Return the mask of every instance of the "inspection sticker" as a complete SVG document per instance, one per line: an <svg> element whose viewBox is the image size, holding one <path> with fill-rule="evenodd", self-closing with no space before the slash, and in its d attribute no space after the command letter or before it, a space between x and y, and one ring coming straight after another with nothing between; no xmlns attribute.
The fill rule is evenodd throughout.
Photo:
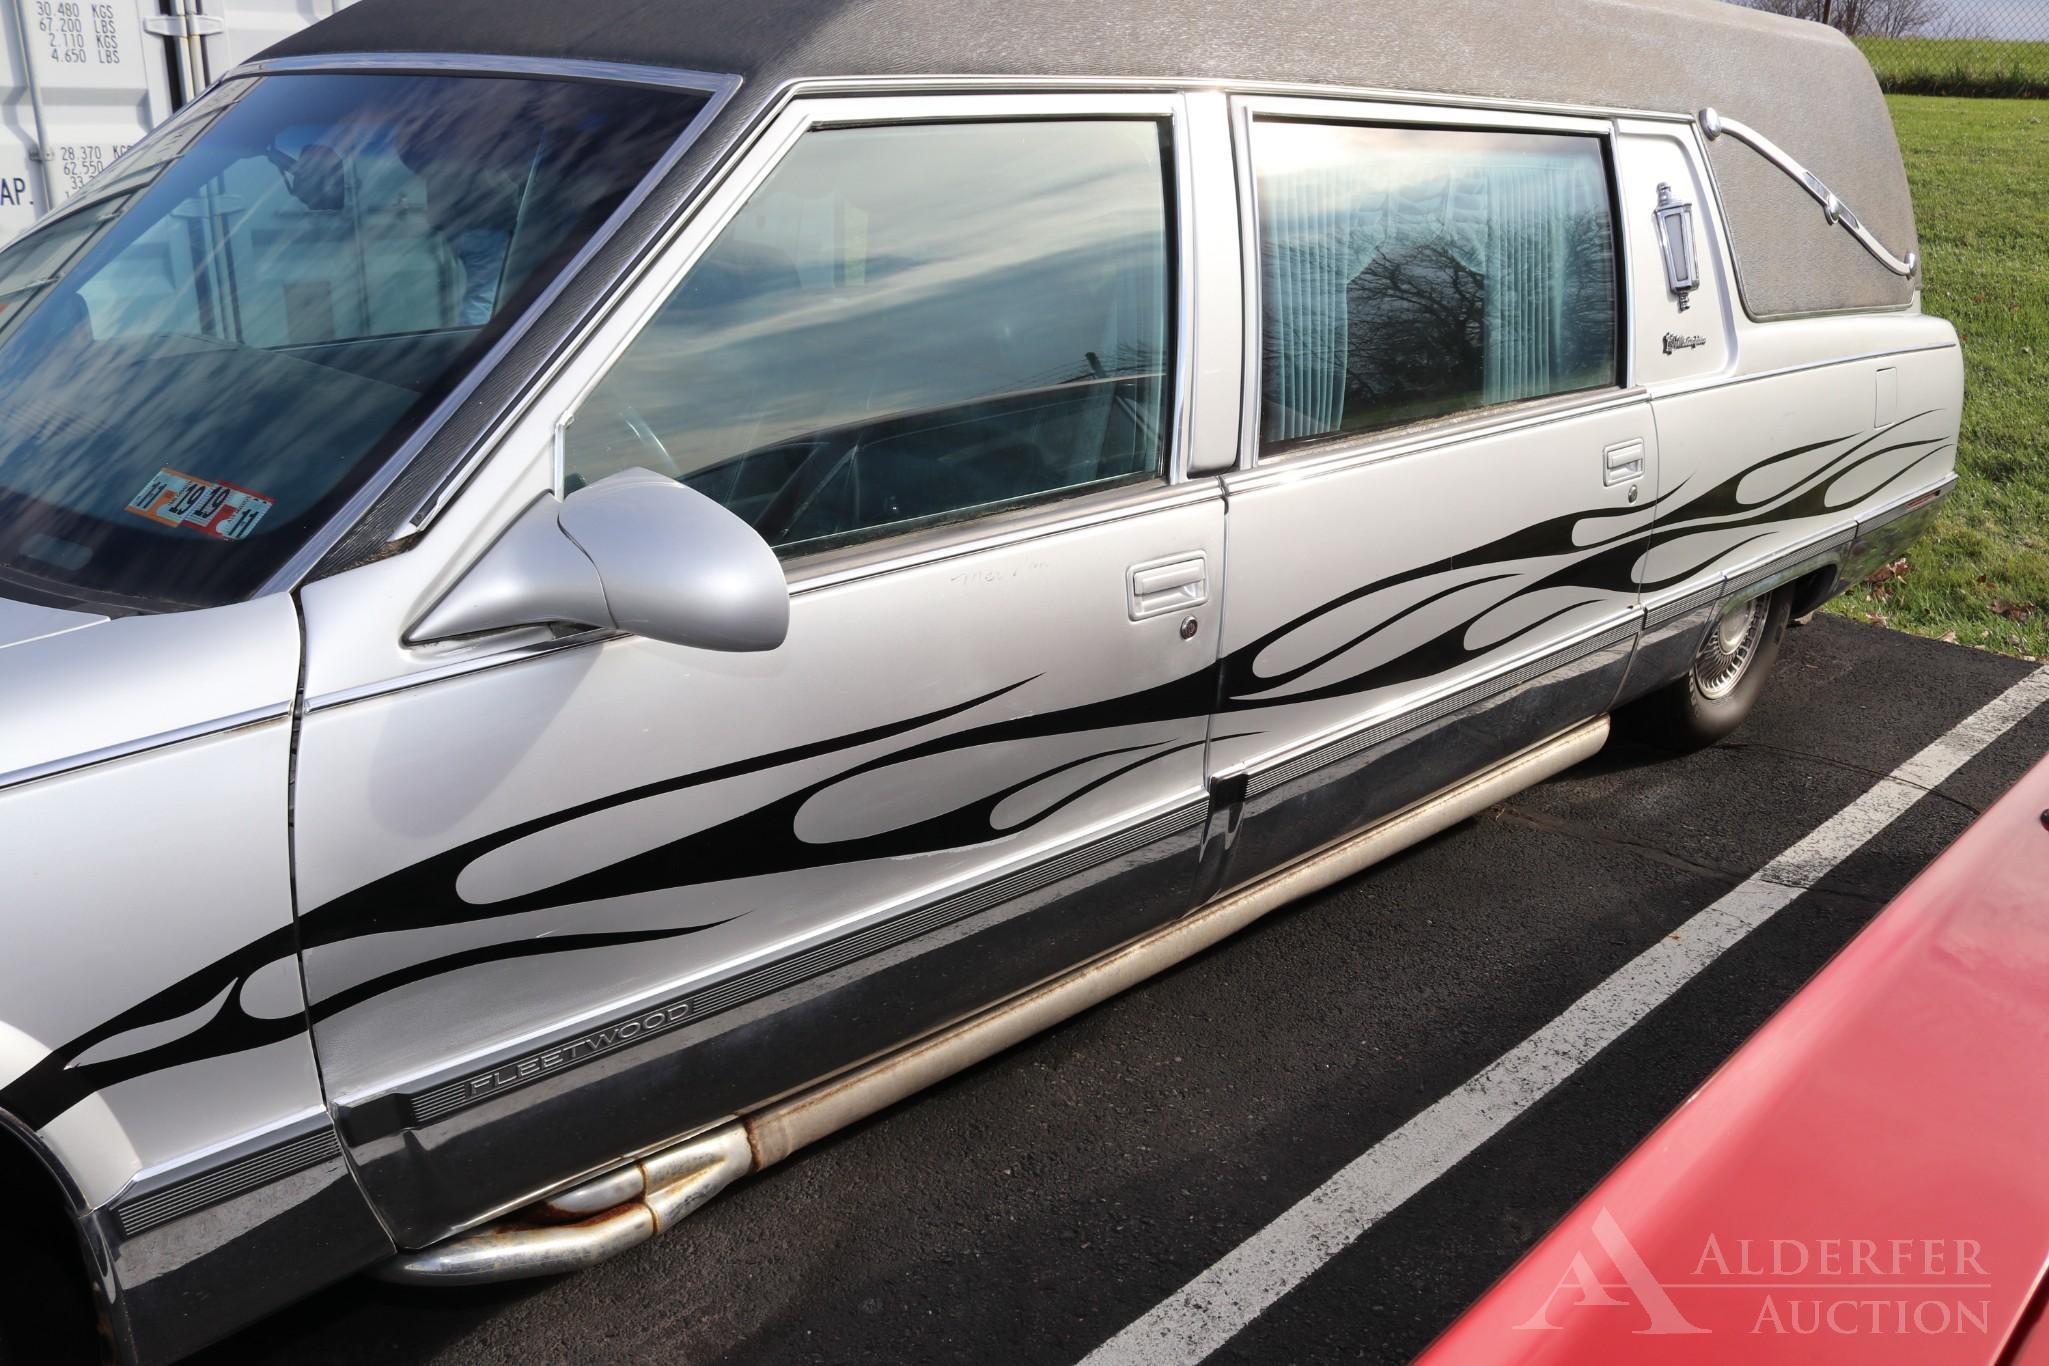
<svg viewBox="0 0 2049 1366"><path fill-rule="evenodd" d="M275 505L275 499L223 482L206 480L169 469L161 469L127 506L126 511L170 527L187 527L222 540L241 540L250 534L264 515Z"/></svg>

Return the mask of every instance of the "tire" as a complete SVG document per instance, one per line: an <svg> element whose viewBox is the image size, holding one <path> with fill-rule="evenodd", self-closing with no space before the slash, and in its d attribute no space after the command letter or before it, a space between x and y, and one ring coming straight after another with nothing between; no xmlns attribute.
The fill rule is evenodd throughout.
<svg viewBox="0 0 2049 1366"><path fill-rule="evenodd" d="M1791 602L1789 589L1781 589L1766 597L1756 598L1727 611L1708 628L1688 675L1629 705L1617 715L1618 728L1636 740L1675 752L1689 752L1711 746L1734 732L1750 714L1776 661L1787 626Z"/></svg>
<svg viewBox="0 0 2049 1366"><path fill-rule="evenodd" d="M0 1152L0 1203L9 1211L0 1252L10 1264L0 1283L0 1366L94 1366L112 1359L111 1342L103 1332L84 1270L83 1252L69 1218L43 1182L13 1153Z"/></svg>

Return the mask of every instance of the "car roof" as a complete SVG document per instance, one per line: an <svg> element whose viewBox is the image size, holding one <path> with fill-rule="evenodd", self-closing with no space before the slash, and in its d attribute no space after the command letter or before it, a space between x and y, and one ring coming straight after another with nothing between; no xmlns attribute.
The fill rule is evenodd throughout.
<svg viewBox="0 0 2049 1366"><path fill-rule="evenodd" d="M742 92L723 117L750 120L791 80L865 76L1029 76L1271 82L1450 94L1689 115L1710 105L1766 133L1820 174L1896 253L1915 247L1911 204L1888 114L1867 62L1834 30L1713 0L1157 0L580 0L362 0L284 41L264 56L314 57L346 53L434 53L635 63L740 76ZM1828 229L1804 191L1726 138L1711 153L1729 212L1746 306L1759 317L1906 304L1914 287L1882 270L1843 233Z"/></svg>

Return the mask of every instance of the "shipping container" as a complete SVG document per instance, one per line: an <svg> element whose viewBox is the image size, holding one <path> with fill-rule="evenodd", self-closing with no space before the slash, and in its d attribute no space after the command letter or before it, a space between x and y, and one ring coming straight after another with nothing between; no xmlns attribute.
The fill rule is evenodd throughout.
<svg viewBox="0 0 2049 1366"><path fill-rule="evenodd" d="M332 14L349 0L0 0L0 146L0 241L7 240L78 191L133 142L237 64L291 33Z"/></svg>

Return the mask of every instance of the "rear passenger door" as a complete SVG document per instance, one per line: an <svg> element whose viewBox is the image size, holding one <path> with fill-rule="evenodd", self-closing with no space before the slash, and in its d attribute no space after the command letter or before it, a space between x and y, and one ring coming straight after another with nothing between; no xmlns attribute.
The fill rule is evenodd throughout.
<svg viewBox="0 0 2049 1366"><path fill-rule="evenodd" d="M1224 511L1218 481L1188 479L1192 215L1178 95L800 99L774 124L409 552L311 585L304 594L309 659L295 823L306 978L324 1079L363 1183L398 1239L410 1246L943 1024L1186 910L1207 803L1202 762L1215 683ZM518 632L409 644L407 634L486 545L533 504L633 467L682 480L742 515L783 555L792 597L787 641L765 654L725 654L618 635ZM1225 181L1222 260L1237 259Z"/></svg>
<svg viewBox="0 0 2049 1366"><path fill-rule="evenodd" d="M1228 478L1230 567L1222 689L1212 754L1221 797L1244 801L1226 882L1242 882L1609 707L1627 663L1640 612L1637 572L1655 503L1655 433L1644 395L1628 387L1607 123L1589 120L1313 100L1244 99L1235 110L1254 318L1241 469Z"/></svg>

